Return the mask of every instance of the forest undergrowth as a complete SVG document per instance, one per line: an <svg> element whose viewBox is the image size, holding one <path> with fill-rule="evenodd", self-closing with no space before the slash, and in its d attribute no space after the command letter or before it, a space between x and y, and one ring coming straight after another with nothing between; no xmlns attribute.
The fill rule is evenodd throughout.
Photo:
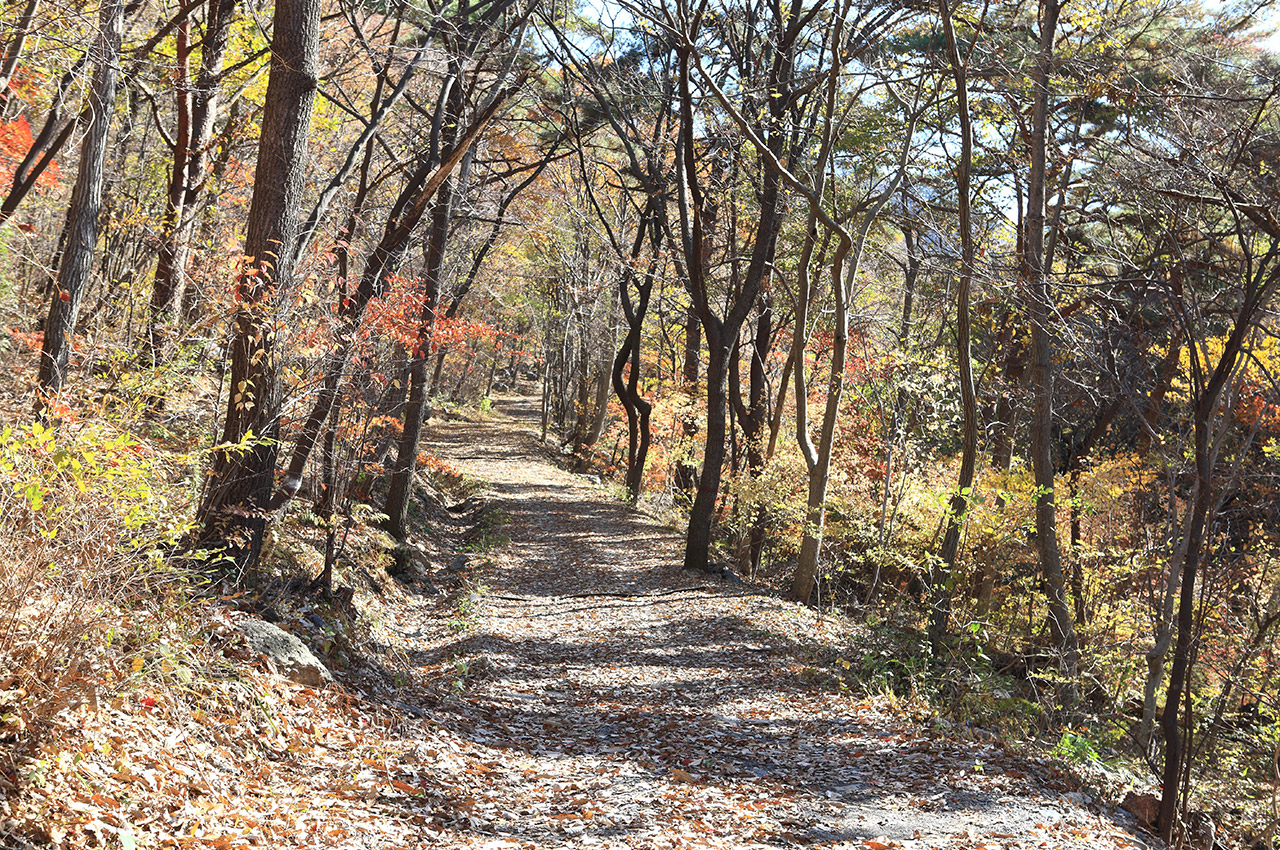
<svg viewBox="0 0 1280 850"><path fill-rule="evenodd" d="M182 483L193 467L180 442L135 437L164 416L150 410L131 423L118 416L64 425L56 434L38 425L6 433L4 518L5 682L4 840L14 847L404 847L429 839L443 846L748 846L787 843L875 848L898 847L1145 846L1130 817L1116 810L1126 777L1098 767L1083 736L1047 746L1042 711L1024 699L961 676L938 683L923 666L918 632L804 608L723 578L683 572L671 561L677 538L580 477L550 466L532 433L481 413L439 426L413 515L412 553L363 520L347 527L332 598L305 589L324 564L325 531L304 511L274 530L257 573L227 589L200 563L173 564L173 543L184 532ZM268 618L303 638L337 673L338 683L319 689L296 684L247 646L237 626L247 616Z"/></svg>
<svg viewBox="0 0 1280 850"><path fill-rule="evenodd" d="M978 847L1138 844L1195 850L1275 850L1280 817L1280 54L1273 1L1044 0L907 4L877 0L413 0L0 0L0 827L8 843L83 847L516 845Z"/></svg>

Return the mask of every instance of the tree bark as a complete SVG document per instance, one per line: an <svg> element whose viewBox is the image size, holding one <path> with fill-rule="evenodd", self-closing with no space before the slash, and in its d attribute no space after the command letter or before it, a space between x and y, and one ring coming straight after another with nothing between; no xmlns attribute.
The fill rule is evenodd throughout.
<svg viewBox="0 0 1280 850"><path fill-rule="evenodd" d="M1063 701L1073 703L1075 688L1071 683L1078 674L1079 651L1071 609L1068 603L1056 521L1055 482L1056 465L1052 458L1053 377L1051 324L1054 306L1049 281L1050 270L1044 267L1047 147L1049 115L1049 82L1060 7L1060 0L1042 0L1040 10L1040 42L1033 77L1034 89L1025 242L1025 263L1027 311L1031 330L1030 357L1030 382L1033 396L1031 453L1036 494L1036 541L1048 599L1050 628L1063 671L1069 681Z"/></svg>
<svg viewBox="0 0 1280 850"><path fill-rule="evenodd" d="M79 167L69 209L66 247L62 256L46 322L38 378L42 407L62 391L70 356L80 308L95 256L102 202L106 152L118 84L118 72L124 13L123 0L103 0L100 10L99 34L93 49L95 68L89 99L90 122L81 147Z"/></svg>
<svg viewBox="0 0 1280 850"><path fill-rule="evenodd" d="M297 235L313 104L318 83L320 0L278 0L274 14L269 75L245 246L246 267L237 287L238 302L230 353L231 375L220 448L214 453L212 474L200 510L204 544L225 546L227 555L241 573L253 567L261 550L274 481L280 429L280 395L275 308L292 281L289 249Z"/></svg>
<svg viewBox="0 0 1280 850"><path fill-rule="evenodd" d="M700 368L702 341L702 329L695 306L691 302L685 315L684 332L684 348L682 370L682 377L688 391L691 395L696 395Z"/></svg>
<svg viewBox="0 0 1280 850"><path fill-rule="evenodd" d="M204 35L201 45L201 63L194 86L188 86L187 60L190 52L188 41L189 24L185 20L179 24L177 34L179 69L179 83L175 88L177 120L173 161L160 249L152 291L148 341L150 358L156 363L167 350L166 330L179 319L197 219L196 206L208 180L212 142L219 106L218 87L237 0L210 0Z"/></svg>
<svg viewBox="0 0 1280 850"><path fill-rule="evenodd" d="M185 261L177 235L183 213L187 164L192 152L191 112L192 94L190 89L189 62L191 50L189 21L185 20L178 26L175 39L176 65L176 83L174 87L176 120L173 149L173 161L166 199L165 213L162 225L162 242L159 251L152 293L148 340L149 361L153 365L159 361L166 346L161 338L163 318L180 299L176 297Z"/></svg>
<svg viewBox="0 0 1280 850"><path fill-rule="evenodd" d="M634 275L630 263L619 280L619 289L628 331L614 358L611 376L614 389L624 409L628 424L628 463L625 482L630 500L634 502L638 499L643 479L644 467L651 438L649 423L652 405L640 395L638 387L643 323L646 316L654 282L654 262L636 284L636 299L633 304L630 293L630 280ZM639 230L637 242L642 243L644 231L643 225ZM633 256L639 253L633 250Z"/></svg>
<svg viewBox="0 0 1280 850"><path fill-rule="evenodd" d="M733 402L744 437L748 473L754 481L763 471L766 458L765 433L769 412L765 361L772 348L773 334L773 310L767 294L763 294L751 348L748 383L748 394L746 402L742 400L737 365L740 353L736 351L730 398ZM739 560L739 569L752 576L758 570L766 536L766 516L765 505L755 505L750 522L746 543Z"/></svg>
<svg viewBox="0 0 1280 850"><path fill-rule="evenodd" d="M614 347L617 343L616 325L611 331L611 337L607 346L602 346L594 384L595 394L590 422L583 444L584 449L594 446L602 435L607 417ZM616 311L616 303L611 308Z"/></svg>
<svg viewBox="0 0 1280 850"><path fill-rule="evenodd" d="M948 0L939 0L940 14L945 34L948 57L955 83L961 147L957 173L958 224L962 246L961 266L957 289L957 358L962 410L962 458L956 488L951 497L946 519L946 529L931 580L932 601L928 632L931 648L935 658L941 657L950 619L953 576L962 528L970 499L976 464L977 440L977 412L971 356L970 298L975 251L972 232L970 175L973 151L973 134L968 102L967 58L961 59Z"/></svg>

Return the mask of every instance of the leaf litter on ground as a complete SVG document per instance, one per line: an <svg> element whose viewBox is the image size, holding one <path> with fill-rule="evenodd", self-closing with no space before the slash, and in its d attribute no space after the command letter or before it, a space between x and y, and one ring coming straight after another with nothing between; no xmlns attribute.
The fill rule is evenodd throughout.
<svg viewBox="0 0 1280 850"><path fill-rule="evenodd" d="M507 544L488 553L452 594L362 593L360 600L386 662L352 666L330 687L317 691L285 681L249 652L233 627L235 615L211 602L201 609L201 662L219 674L174 679L157 658L145 659L132 687L109 701L66 708L50 738L25 762L2 811L6 833L65 847L275 848L542 847L663 848L686 847L1023 848L1151 846L1124 816L1092 804L1057 765L939 727L894 697L858 698L815 679L815 658L838 659L861 637L851 623L738 586L711 582L678 569L679 542L669 529L551 465L521 422L519 400L505 404L515 419L447 423L434 429L429 450L492 487L490 497L505 511ZM433 583L446 584L451 558L438 548Z"/></svg>

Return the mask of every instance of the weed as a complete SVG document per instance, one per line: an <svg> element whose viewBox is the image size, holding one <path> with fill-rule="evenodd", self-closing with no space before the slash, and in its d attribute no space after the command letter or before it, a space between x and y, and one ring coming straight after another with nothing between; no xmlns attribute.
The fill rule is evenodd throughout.
<svg viewBox="0 0 1280 850"><path fill-rule="evenodd" d="M1064 730L1060 739L1053 751L1054 755L1065 760L1077 763L1091 763L1101 761L1100 756L1096 748L1091 740L1079 732L1069 728Z"/></svg>

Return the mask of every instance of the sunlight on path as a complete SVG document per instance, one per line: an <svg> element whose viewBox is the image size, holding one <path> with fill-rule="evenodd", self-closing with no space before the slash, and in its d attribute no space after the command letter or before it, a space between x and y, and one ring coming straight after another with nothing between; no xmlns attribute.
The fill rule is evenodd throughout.
<svg viewBox="0 0 1280 850"><path fill-rule="evenodd" d="M429 451L491 484L494 502L508 513L510 542L483 572L484 592L476 624L447 649L461 675L448 726L491 754L467 797L455 801L454 821L440 839L461 845L544 847L987 847L1139 847L1145 843L1108 818L1092 812L1053 766L1009 756L1001 746L963 741L921 728L887 701L862 702L815 683L819 670L853 641L830 616L820 624L809 610L679 569L679 537L581 478L551 465L528 424L537 416L531 399L506 398L497 407L506 416L481 423L452 422L433 427Z"/></svg>

